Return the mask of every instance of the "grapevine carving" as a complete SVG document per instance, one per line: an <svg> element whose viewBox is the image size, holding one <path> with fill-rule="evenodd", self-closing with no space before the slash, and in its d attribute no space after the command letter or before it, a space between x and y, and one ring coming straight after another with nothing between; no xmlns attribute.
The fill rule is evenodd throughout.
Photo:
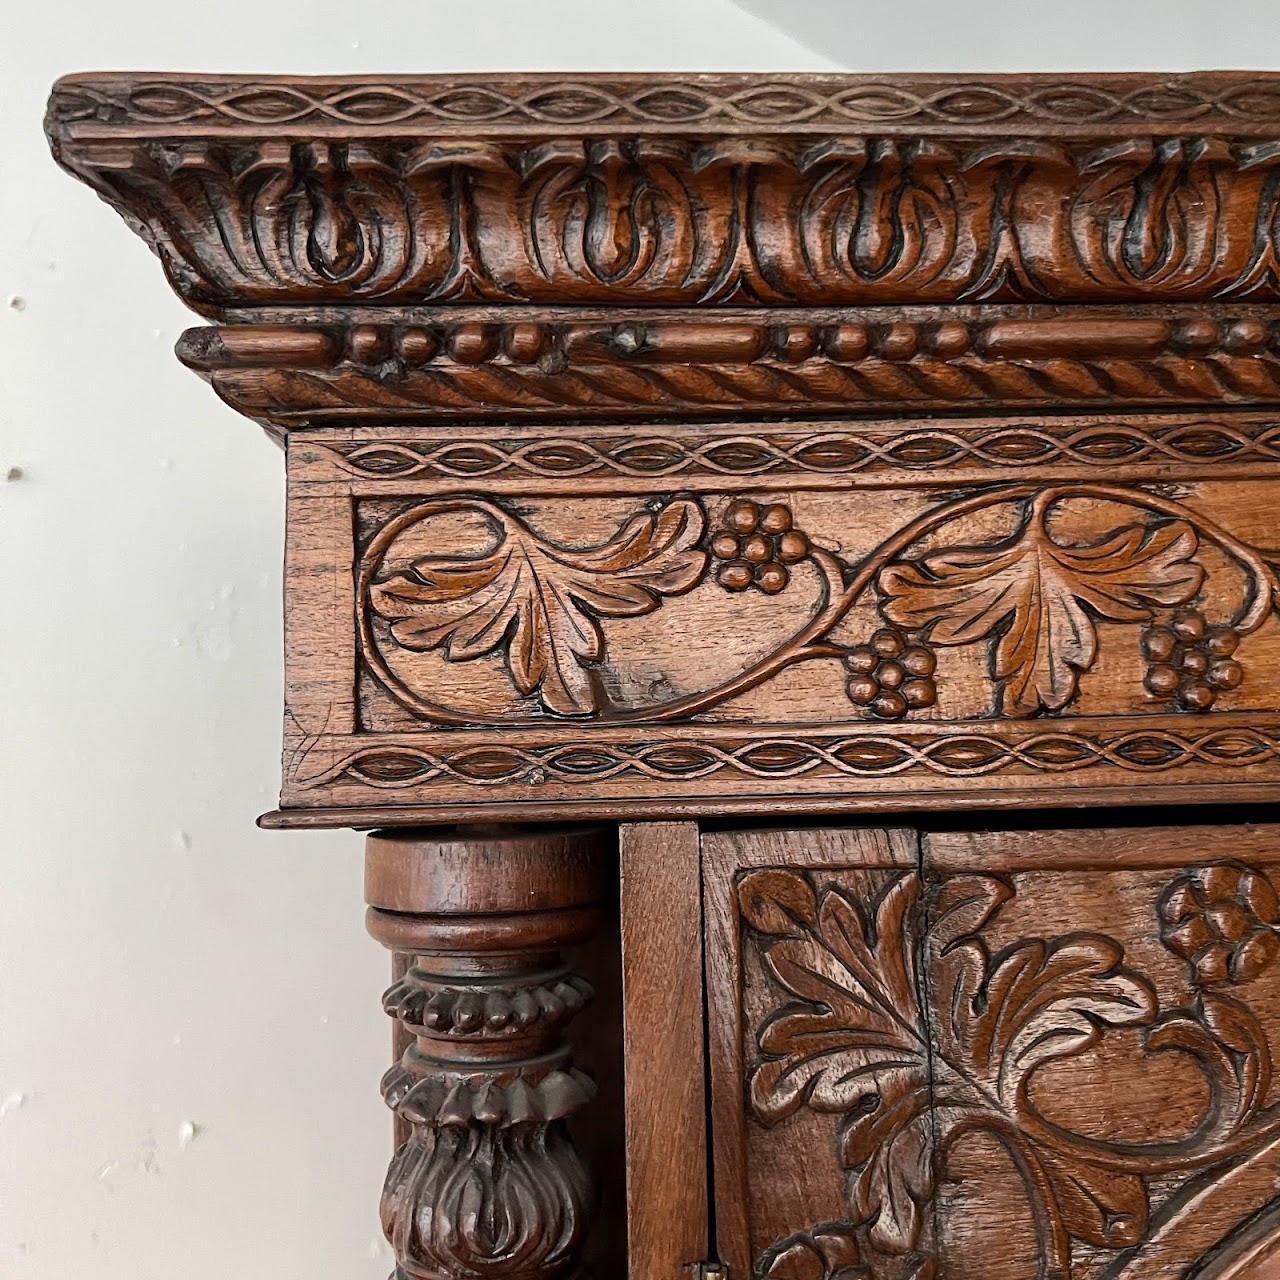
<svg viewBox="0 0 1280 1280"><path fill-rule="evenodd" d="M759 940L760 955L772 985L785 999L757 1030L759 1057L749 1072L748 1106L761 1125L778 1125L802 1107L841 1118L836 1152L847 1175L848 1220L779 1242L759 1258L756 1273L771 1280L792 1280L780 1260L797 1251L854 1260L856 1276L933 1276L925 1226L948 1151L968 1136L983 1134L1003 1146L1024 1183L1039 1247L1038 1280L1070 1280L1073 1243L1114 1252L1140 1244L1149 1230L1152 1179L1194 1174L1262 1146L1280 1133L1280 1115L1264 1106L1273 1070L1267 1039L1252 1009L1193 963L1186 1006L1165 1008L1148 978L1127 964L1121 944L1101 933L1024 938L993 950L983 933L1016 893L1011 880L972 874L943 879L924 895L917 875L897 875L872 902L859 901L837 885L818 889L803 873L770 869L745 875L737 893L743 922ZM1036 1073L1053 1062L1080 1056L1117 1029L1138 1030L1145 1054L1186 1054L1208 1086L1205 1106L1181 1137L1159 1142L1111 1140L1071 1131L1040 1113L1031 1090ZM1184 956L1188 924L1206 909L1203 888L1210 885L1210 912L1229 903L1245 916L1235 944L1239 956L1272 932L1276 893L1260 871L1223 865L1188 873L1171 884L1159 902L1165 941ZM1257 977L1277 952L1269 946L1231 976L1241 983ZM920 994L928 987L927 1018Z"/></svg>
<svg viewBox="0 0 1280 1280"><path fill-rule="evenodd" d="M1272 562L1190 507L1142 489L1086 483L1056 486L1004 485L940 504L900 528L859 563L847 563L797 528L786 505L732 501L703 548L709 518L699 498L676 497L625 521L612 539L598 546L572 549L535 534L520 518L489 501L462 497L432 499L382 526L363 557L358 593L359 629L368 666L403 705L437 723L518 723L435 704L390 669L383 647L440 651L456 663L501 650L514 688L556 716L594 715L601 722L672 721L706 712L799 662L835 658L846 664L851 704L885 720L946 705L946 692L936 675L936 648L988 643L993 718L1023 718L1065 711L1099 654L1097 620L1148 625L1142 641L1149 657L1167 614L1176 633L1195 626L1215 653L1187 644L1169 654L1181 667L1152 666L1145 683L1151 697L1172 698L1172 709L1207 711L1221 690L1238 686L1244 670L1229 654L1269 617L1280 589ZM795 631L756 662L713 688L641 707L610 707L595 672L607 652L602 619L651 613L665 597L692 591L711 575L727 591L782 592L801 571L817 582L817 603ZM382 563L402 532L436 515L460 511L478 513L496 532L496 542L482 553L421 556L404 572L386 572ZM1235 616L1206 622L1202 613L1183 608L1201 592L1207 572L1197 557L1203 542L1215 544L1240 576L1242 605ZM1102 536L1079 539L1053 525L1056 514L1081 497L1128 507L1134 520ZM1004 507L1017 512L1017 529L1007 537L976 544L948 537L978 513ZM855 604L873 599L888 628L861 645L832 637Z"/></svg>
<svg viewBox="0 0 1280 1280"><path fill-rule="evenodd" d="M599 618L643 615L657 608L662 597L689 591L702 577L708 557L698 546L706 525L702 510L693 500L678 499L654 513L635 516L608 542L581 552L540 539L523 523L489 502L440 500L425 503L382 530L370 553L374 558L405 526L459 509L484 514L498 532L493 548L478 556L426 556L415 561L407 572L369 581L367 588L371 610L390 621L391 638L403 648L422 651L441 648L449 661L466 662L502 648L514 686L523 696L537 694L546 709L566 716L594 712L599 698L587 665L599 661L605 648Z"/></svg>
<svg viewBox="0 0 1280 1280"><path fill-rule="evenodd" d="M1205 573L1193 559L1198 543L1192 527L1181 520L1124 528L1095 543L1076 548L1060 545L1050 534L1044 517L1051 495L1040 494L1031 505L1025 523L1010 539L988 546L947 549L912 563L890 566L880 575L883 614L905 630L923 633L936 645L967 645L996 633L992 674L999 683L998 711L1014 716L1061 710L1075 696L1079 674L1092 666L1098 653L1094 616L1125 623L1148 620L1154 607L1180 605L1197 594Z"/></svg>

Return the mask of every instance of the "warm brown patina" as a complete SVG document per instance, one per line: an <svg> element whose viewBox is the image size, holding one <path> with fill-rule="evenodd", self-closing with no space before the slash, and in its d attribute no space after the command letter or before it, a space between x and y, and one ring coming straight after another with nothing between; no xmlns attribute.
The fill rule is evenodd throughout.
<svg viewBox="0 0 1280 1280"><path fill-rule="evenodd" d="M402 958L388 1003L409 1048L384 1084L403 1136L383 1210L404 1280L554 1280L577 1267L594 1193L565 1125L594 1092L562 1037L592 989L560 956L596 926L613 837L600 827L486 827L481 823L620 822L630 1256L634 1280L665 1280L717 1256L742 1280L1151 1280L1173 1274L1239 1280L1277 1265L1280 1118L1269 1058L1280 1021L1279 921L1271 828L945 831L944 811L1121 806L1280 800L1280 75L1238 72L1171 76L492 76L337 79L96 75L60 81L47 120L55 155L147 237L178 293L210 322L179 340L180 358L285 444L288 476L285 752L279 826L440 827L372 838L370 928ZM705 819L894 812L913 815L893 830L705 831ZM581 1018L607 1090L586 1114L609 1115L610 1002ZM584 961L616 991L607 945ZM622 1213L606 1187L605 1226Z"/></svg>

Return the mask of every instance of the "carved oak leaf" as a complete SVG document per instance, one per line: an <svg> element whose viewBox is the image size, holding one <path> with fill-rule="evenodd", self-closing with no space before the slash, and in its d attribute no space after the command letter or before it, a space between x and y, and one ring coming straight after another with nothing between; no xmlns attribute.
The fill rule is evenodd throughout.
<svg viewBox="0 0 1280 1280"><path fill-rule="evenodd" d="M1199 542L1190 524L1177 520L1125 527L1094 544L1066 547L1052 540L1039 509L1012 538L986 546L945 549L918 562L889 565L879 577L883 616L906 631L926 631L934 644L965 645L998 633L992 672L999 685L998 712L1021 717L1064 708L1075 695L1079 674L1092 666L1098 650L1093 616L1124 623L1150 619L1153 606L1173 606L1189 600L1200 589L1205 570L1193 560Z"/></svg>
<svg viewBox="0 0 1280 1280"><path fill-rule="evenodd" d="M859 1223L870 1223L869 1238L882 1251L902 1255L916 1246L923 1223L923 1208L934 1191L929 1126L930 1079L927 1035L918 998L917 930L912 925L920 888L917 876L901 876L890 883L866 913L840 889L828 889L818 900L805 877L792 872L764 871L747 876L738 889L744 917L760 932L781 937L764 950L765 965L779 984L803 1004L785 1006L759 1030L759 1047L766 1056L750 1075L750 1098L754 1116L767 1125L776 1124L805 1104L817 1111L847 1114L842 1139L842 1163L853 1172L849 1200Z"/></svg>
<svg viewBox="0 0 1280 1280"><path fill-rule="evenodd" d="M607 543L587 549L568 548L542 539L512 515L486 503L467 504L493 524L500 535L494 548L478 556L425 556L415 561L409 570L370 585L372 609L391 622L391 635L400 646L420 652L442 647L449 662L470 661L505 646L507 666L516 689L526 697L537 692L547 709L563 715L583 715L597 710L597 691L585 664L601 660L605 644L598 618L645 615L658 607L661 598L690 591L704 575L708 555L697 547L705 530L705 516L698 502L680 497L654 513L639 514L629 519Z"/></svg>

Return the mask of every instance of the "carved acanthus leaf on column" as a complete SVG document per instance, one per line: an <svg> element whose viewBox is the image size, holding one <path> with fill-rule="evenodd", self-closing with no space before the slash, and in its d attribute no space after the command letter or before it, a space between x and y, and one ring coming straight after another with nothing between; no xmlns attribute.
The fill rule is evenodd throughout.
<svg viewBox="0 0 1280 1280"><path fill-rule="evenodd" d="M413 1040L382 1081L383 1097L409 1131L389 1168L382 1199L382 1224L396 1254L399 1280L555 1280L574 1271L595 1203L594 1185L565 1124L596 1095L595 1082L574 1066L563 1030L592 998L591 985L568 969L559 948L586 940L595 927L600 878L595 836L589 829L571 832L463 834L444 831L370 836L367 869L370 932L387 946L418 958L386 993L383 1006Z"/></svg>

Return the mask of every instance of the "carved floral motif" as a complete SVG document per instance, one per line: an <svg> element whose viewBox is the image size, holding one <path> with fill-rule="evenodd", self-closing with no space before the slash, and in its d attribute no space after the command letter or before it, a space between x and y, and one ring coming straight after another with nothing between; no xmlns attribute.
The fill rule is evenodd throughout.
<svg viewBox="0 0 1280 1280"><path fill-rule="evenodd" d="M1008 1152L1024 1183L1039 1247L1038 1280L1070 1280L1073 1241L1101 1250L1119 1250L1142 1241L1149 1223L1152 1179L1195 1173L1275 1137L1280 1125L1264 1107L1273 1068L1266 1038L1250 1007L1216 988L1223 976L1192 962L1192 997L1185 1007L1165 1008L1148 978L1125 963L1124 949L1112 938L1094 933L1024 938L993 951L983 933L1016 892L1010 880L969 874L941 880L923 899L919 877L899 874L866 904L839 887L818 888L799 871L750 872L738 885L742 921L759 937L763 966L783 1001L758 1029L759 1058L749 1072L749 1107L760 1123L775 1126L802 1107L841 1118L836 1150L848 1177L846 1235L857 1235L852 1253L873 1277L921 1248L940 1170L955 1144L976 1133L992 1138ZM1109 1140L1065 1129L1039 1112L1031 1087L1036 1073L1053 1062L1080 1056L1119 1029L1139 1029L1144 1052L1187 1055L1210 1089L1205 1106L1181 1137L1160 1142ZM1245 915L1231 954L1242 981L1258 975L1277 949L1248 951L1255 938L1275 936L1258 915L1275 917L1276 892L1259 871L1221 865L1175 879L1158 904L1166 940L1182 954L1198 958L1205 911ZM814 1247L793 1237L762 1254L756 1273L766 1277L789 1250ZM927 987L931 1016L925 1019L921 994Z"/></svg>
<svg viewBox="0 0 1280 1280"><path fill-rule="evenodd" d="M398 1261L397 1276L425 1280L486 1280L490 1277L518 1275L524 1280L550 1280L568 1270L577 1259L594 1199L594 1189L586 1169L559 1119L548 1124L525 1122L493 1124L483 1121L415 1126L412 1138L399 1149L389 1168L381 1205L382 1224Z"/></svg>

